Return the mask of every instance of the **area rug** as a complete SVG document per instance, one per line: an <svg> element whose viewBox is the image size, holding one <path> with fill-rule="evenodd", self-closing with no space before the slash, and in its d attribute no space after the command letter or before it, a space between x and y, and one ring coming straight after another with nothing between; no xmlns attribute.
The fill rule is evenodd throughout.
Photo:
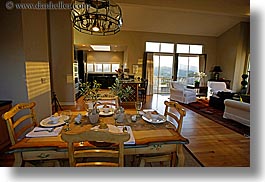
<svg viewBox="0 0 265 182"><path fill-rule="evenodd" d="M180 103L180 104L189 109L197 113L202 115L207 118L212 120L236 132L246 136L250 136L250 127L244 125L238 122L228 119L223 118L223 111L218 109L212 108L214 107L209 106L208 100L202 99L197 99L197 102L192 103L188 104L184 104Z"/></svg>

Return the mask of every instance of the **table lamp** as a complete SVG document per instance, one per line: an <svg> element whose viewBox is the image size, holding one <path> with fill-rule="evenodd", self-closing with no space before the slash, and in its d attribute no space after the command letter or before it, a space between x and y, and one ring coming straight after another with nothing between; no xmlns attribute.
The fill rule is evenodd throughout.
<svg viewBox="0 0 265 182"><path fill-rule="evenodd" d="M215 80L219 80L219 73L222 72L221 67L219 66L214 66L214 68L212 72L214 72L214 76Z"/></svg>

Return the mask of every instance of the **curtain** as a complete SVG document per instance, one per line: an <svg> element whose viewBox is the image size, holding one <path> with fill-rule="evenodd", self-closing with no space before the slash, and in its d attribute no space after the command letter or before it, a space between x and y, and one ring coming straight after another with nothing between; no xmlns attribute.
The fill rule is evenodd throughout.
<svg viewBox="0 0 265 182"><path fill-rule="evenodd" d="M206 59L206 55L202 54L204 55L199 55L199 70L200 72L204 72L205 73Z"/></svg>
<svg viewBox="0 0 265 182"><path fill-rule="evenodd" d="M249 59L250 47L250 28L249 23L241 23L240 28L240 37L239 41L237 45L237 49L235 65L235 69L233 81L233 90L237 91L241 89L241 85L242 77L240 76L248 71L246 69L248 64Z"/></svg>
<svg viewBox="0 0 265 182"><path fill-rule="evenodd" d="M153 93L153 77L154 73L153 66L153 53L148 53L147 56L146 72L146 79L148 79L147 95L152 95Z"/></svg>

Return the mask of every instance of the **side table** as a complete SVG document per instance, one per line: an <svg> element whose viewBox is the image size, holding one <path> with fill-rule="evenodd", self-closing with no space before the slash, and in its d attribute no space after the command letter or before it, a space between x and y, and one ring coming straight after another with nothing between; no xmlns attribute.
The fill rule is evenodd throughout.
<svg viewBox="0 0 265 182"><path fill-rule="evenodd" d="M187 88L191 89L195 89L196 91L196 96L198 97L203 96L207 97L207 93L208 87L206 86L199 86L191 85L187 85Z"/></svg>

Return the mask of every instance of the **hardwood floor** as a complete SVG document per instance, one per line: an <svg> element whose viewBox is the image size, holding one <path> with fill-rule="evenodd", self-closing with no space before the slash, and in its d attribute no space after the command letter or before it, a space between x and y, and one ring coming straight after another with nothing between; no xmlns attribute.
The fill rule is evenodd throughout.
<svg viewBox="0 0 265 182"><path fill-rule="evenodd" d="M189 139L190 143L186 146L201 163L206 167L250 167L250 138L246 137L231 130L211 120L192 111L185 107L186 111L186 116L184 117L182 133L183 136ZM148 96L147 103L143 106L146 108L152 108L157 110L162 113L164 112L164 100L168 100L169 95L155 95L152 97Z"/></svg>

